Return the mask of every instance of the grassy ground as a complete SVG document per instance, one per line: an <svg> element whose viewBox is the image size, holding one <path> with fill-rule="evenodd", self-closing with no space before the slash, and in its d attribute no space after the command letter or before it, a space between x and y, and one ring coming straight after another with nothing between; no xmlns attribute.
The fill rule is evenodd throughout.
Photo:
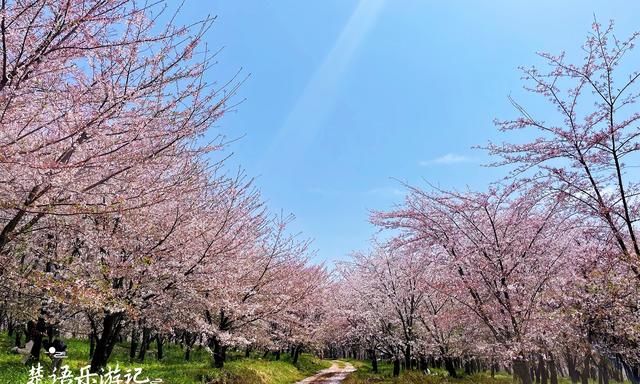
<svg viewBox="0 0 640 384"><path fill-rule="evenodd" d="M157 361L155 354L151 352L147 356L144 363L128 361L128 343L116 345L109 363L112 367L119 363L120 371L140 367L143 371L141 378L162 379L164 383L175 384L198 384L205 383L228 384L290 384L314 374L319 370L329 367L331 363L303 353L296 367L292 364L288 355L283 355L280 361L264 359L258 354L245 359L242 353L229 353L229 360L223 369L212 368L209 354L204 350L192 350L191 362L184 362L181 347L174 345L165 345L165 355L161 361ZM9 353L12 342L5 334L0 334L0 384L26 384L29 376L28 369L21 362L22 356ZM66 340L68 358L63 361L77 376L80 368L88 364L89 346L87 340ZM47 374L50 374L50 359L43 354L41 360ZM49 384L48 380L41 384Z"/></svg>
<svg viewBox="0 0 640 384"><path fill-rule="evenodd" d="M379 373L375 374L371 371L371 367L370 362L351 360L347 360L358 369L345 380L342 384L449 384L513 384L512 376L504 372L498 372L492 379L489 373L482 373L454 378L449 377L446 371L436 369L432 370L431 375L425 375L420 372L413 371L407 372L402 372L400 376L396 378L392 378L393 365L385 362L379 362ZM571 384L569 378L559 377L559 384ZM590 380L590 384L597 384L597 381ZM611 381L612 384L616 382Z"/></svg>

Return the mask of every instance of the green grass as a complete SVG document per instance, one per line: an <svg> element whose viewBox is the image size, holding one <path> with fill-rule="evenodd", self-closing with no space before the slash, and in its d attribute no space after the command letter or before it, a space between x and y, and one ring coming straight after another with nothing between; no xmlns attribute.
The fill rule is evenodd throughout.
<svg viewBox="0 0 640 384"><path fill-rule="evenodd" d="M244 358L244 353L231 351L228 355L229 360L223 369L212 368L209 353L202 349L194 349L191 354L191 362L184 362L182 349L177 345L165 345L165 355L161 361L157 361L155 353L148 353L144 363L130 362L128 356L129 343L121 343L115 347L109 363L113 368L117 363L122 371L139 367L143 369L142 377L159 378L165 383L174 384L199 384L204 383L227 384L291 384L330 366L331 362L318 359L308 354L301 355L297 365L293 365L288 355L283 353L281 361L276 361L271 358L262 359L262 355L255 354L248 358ZM21 363L22 356L8 353L13 341L5 334L0 334L0 384L26 384L28 380L28 368ZM64 340L68 346L67 352L68 358L62 363L68 365L74 374L78 374L80 367L88 365L89 345L86 340ZM41 361L46 373L50 374L50 359L42 354ZM48 384L49 380L42 383Z"/></svg>
<svg viewBox="0 0 640 384"><path fill-rule="evenodd" d="M407 371L401 372L400 376L396 378L392 377L393 367L391 363L380 361L378 365L379 373L372 373L370 361L346 360L355 366L358 370L350 375L342 384L452 384L513 384L512 376L505 372L497 372L493 379L489 373L480 373L469 376L463 376L459 378L453 378L448 376L446 370L436 369L431 369L431 375L425 375L420 372L414 371ZM569 378L559 377L559 384L571 384ZM590 380L590 384L597 384L597 381ZM609 381L613 384L615 381Z"/></svg>
<svg viewBox="0 0 640 384"><path fill-rule="evenodd" d="M395 378L392 376L393 370L393 364L381 360L378 364L378 373L372 373L370 362L351 360L347 360L357 368L357 371L350 375L344 382L344 384L370 384L374 383L379 384L446 384L450 383L461 384L512 384L512 377L503 373L497 374L492 379L489 374L480 374L459 378L453 378L449 377L445 370L431 369L431 375L426 375L417 371L405 371L401 372L400 376Z"/></svg>

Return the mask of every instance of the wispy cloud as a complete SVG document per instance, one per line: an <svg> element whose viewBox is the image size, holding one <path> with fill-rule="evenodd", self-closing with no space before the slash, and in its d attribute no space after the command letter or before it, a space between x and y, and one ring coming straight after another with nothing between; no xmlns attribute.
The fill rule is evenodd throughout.
<svg viewBox="0 0 640 384"><path fill-rule="evenodd" d="M376 188L368 189L367 194L372 195L388 198L391 197L395 197L404 196L405 192L398 188L390 187L380 187Z"/></svg>
<svg viewBox="0 0 640 384"><path fill-rule="evenodd" d="M342 195L344 195L344 191L343 191L336 189L327 188L321 187L311 187L306 190L311 194L312 194L324 197L338 197Z"/></svg>
<svg viewBox="0 0 640 384"><path fill-rule="evenodd" d="M467 156L462 155L454 153L449 153L433 159L420 161L419 164L420 166L443 165L447 165L473 162L473 159Z"/></svg>

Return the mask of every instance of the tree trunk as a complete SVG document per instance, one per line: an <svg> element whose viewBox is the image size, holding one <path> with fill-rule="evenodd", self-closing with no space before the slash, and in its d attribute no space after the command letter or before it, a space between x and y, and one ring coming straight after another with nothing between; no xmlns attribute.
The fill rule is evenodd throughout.
<svg viewBox="0 0 640 384"><path fill-rule="evenodd" d="M620 376L626 377L632 384L636 384L640 383L640 375L638 375L638 367L635 365L631 365L627 362L618 354L617 361L621 368L623 372L620 372ZM621 381L623 380L618 380Z"/></svg>
<svg viewBox="0 0 640 384"><path fill-rule="evenodd" d="M587 353L584 358L583 361L583 366L580 377L581 377L581 383L584 384L589 384L590 370L590 355L591 354Z"/></svg>
<svg viewBox="0 0 640 384"><path fill-rule="evenodd" d="M131 360L135 359L136 354L138 346L139 338L138 331L136 327L133 327L132 329L130 347L129 355L130 359Z"/></svg>
<svg viewBox="0 0 640 384"><path fill-rule="evenodd" d="M90 373L99 373L106 365L114 347L121 327L121 321L123 318L123 313L107 313L103 319L103 328L101 337L97 340L94 352L91 360L90 369Z"/></svg>
<svg viewBox="0 0 640 384"><path fill-rule="evenodd" d="M185 332L185 356L184 354L185 361L190 361L190 354L194 344L196 340L196 336L191 334L192 333L187 332L186 334Z"/></svg>
<svg viewBox="0 0 640 384"><path fill-rule="evenodd" d="M406 345L404 352L405 364L405 369L409 370L412 369L411 366L411 347L410 345Z"/></svg>
<svg viewBox="0 0 640 384"><path fill-rule="evenodd" d="M53 325L49 325L46 327L46 331L49 343L51 343L55 337L56 331L55 327Z"/></svg>
<svg viewBox="0 0 640 384"><path fill-rule="evenodd" d="M245 349L245 358L249 358L251 353L251 346L247 346Z"/></svg>
<svg viewBox="0 0 640 384"><path fill-rule="evenodd" d="M606 358L607 357L601 356L598 366L598 383L601 384L609 384L609 375L608 362Z"/></svg>
<svg viewBox="0 0 640 384"><path fill-rule="evenodd" d="M296 345L293 349L294 349L293 354L292 364L297 365L300 353L302 348L300 345Z"/></svg>
<svg viewBox="0 0 640 384"><path fill-rule="evenodd" d="M162 360L163 356L163 337L159 334L156 335L157 356L157 360Z"/></svg>
<svg viewBox="0 0 640 384"><path fill-rule="evenodd" d="M468 358L464 363L464 367L465 375L470 375L472 374L471 369L471 362Z"/></svg>
<svg viewBox="0 0 640 384"><path fill-rule="evenodd" d="M16 329L15 330L15 339L14 344L16 347L20 347L21 345L21 340L22 332L20 328Z"/></svg>
<svg viewBox="0 0 640 384"><path fill-rule="evenodd" d="M97 337L95 333L96 332L92 330L92 331L89 335L89 358L90 360L93 356L95 351L95 346Z"/></svg>
<svg viewBox="0 0 640 384"><path fill-rule="evenodd" d="M452 358L448 356L444 358L445 369L446 369L450 377L454 378L458 377L454 362Z"/></svg>
<svg viewBox="0 0 640 384"><path fill-rule="evenodd" d="M393 377L398 377L400 373L400 361L399 357L396 356L394 359L393 368Z"/></svg>
<svg viewBox="0 0 640 384"><path fill-rule="evenodd" d="M281 350L282 349L278 349L275 354L275 360L278 361L280 360Z"/></svg>
<svg viewBox="0 0 640 384"><path fill-rule="evenodd" d="M209 346L213 351L214 368L224 368L224 363L226 359L226 347L221 344L217 337L212 337L209 342Z"/></svg>
<svg viewBox="0 0 640 384"><path fill-rule="evenodd" d="M421 372L426 372L428 368L428 362L426 358L423 354L421 354L419 355L418 364L418 370Z"/></svg>
<svg viewBox="0 0 640 384"><path fill-rule="evenodd" d="M573 384L575 384L579 381L580 377L580 376L576 368L576 359L575 355L570 352L568 348L565 351L565 357L567 364L568 373L571 380Z"/></svg>
<svg viewBox="0 0 640 384"><path fill-rule="evenodd" d="M538 369L540 381L541 384L548 384L548 375L545 362L543 356L540 354L538 357Z"/></svg>
<svg viewBox="0 0 640 384"><path fill-rule="evenodd" d="M490 375L492 379L495 378L496 368L496 363L494 361L493 357L491 358L490 367Z"/></svg>
<svg viewBox="0 0 640 384"><path fill-rule="evenodd" d="M14 322L12 321L10 317L8 317L7 320L7 328L8 336L11 337L14 335L15 334L13 334L16 329L15 328Z"/></svg>
<svg viewBox="0 0 640 384"><path fill-rule="evenodd" d="M40 360L40 351L42 347L42 342L43 336L46 331L46 325L45 321L43 317L39 317L36 324L32 329L33 333L31 340L34 342L31 350L30 357L28 363L37 362Z"/></svg>
<svg viewBox="0 0 640 384"><path fill-rule="evenodd" d="M377 355L375 349L371 349L370 352L370 356L372 367L372 372L374 373L378 373L378 366Z"/></svg>
<svg viewBox="0 0 640 384"><path fill-rule="evenodd" d="M143 327L142 334L142 339L138 356L138 361L143 362L145 358L146 354L147 351L151 342L151 331L148 327Z"/></svg>
<svg viewBox="0 0 640 384"><path fill-rule="evenodd" d="M548 368L550 376L550 384L558 384L558 374L554 357L551 353L548 362Z"/></svg>
<svg viewBox="0 0 640 384"><path fill-rule="evenodd" d="M513 362L513 374L517 381L521 384L532 384L531 375L528 362L526 359L514 359Z"/></svg>

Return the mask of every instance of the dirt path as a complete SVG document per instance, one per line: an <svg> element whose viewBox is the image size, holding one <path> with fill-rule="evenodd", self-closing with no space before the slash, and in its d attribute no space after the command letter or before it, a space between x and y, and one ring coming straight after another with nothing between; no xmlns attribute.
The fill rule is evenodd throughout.
<svg viewBox="0 0 640 384"><path fill-rule="evenodd" d="M338 362L333 362L332 366L329 368L321 371L317 374L313 376L300 381L295 384L339 384L347 377L349 373L353 372L356 370L351 364L347 363L339 363L345 367L341 368Z"/></svg>

